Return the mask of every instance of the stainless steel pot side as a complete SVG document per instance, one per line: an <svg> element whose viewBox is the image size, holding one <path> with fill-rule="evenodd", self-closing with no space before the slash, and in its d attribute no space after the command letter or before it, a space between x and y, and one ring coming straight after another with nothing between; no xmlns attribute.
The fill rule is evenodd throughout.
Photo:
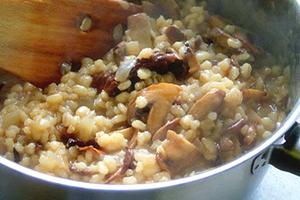
<svg viewBox="0 0 300 200"><path fill-rule="evenodd" d="M253 38L273 54L280 62L291 66L291 83L290 88L291 96L290 106L291 110L289 115L281 127L277 129L271 137L254 149L235 160L222 166L206 171L194 176L177 180L161 183L129 186L123 185L103 185L78 182L50 176L23 167L0 156L0 199L79 199L125 199L152 200L156 199L167 200L190 200L194 199L209 200L221 199L228 200L235 200L245 199L246 195L254 190L259 184L268 168L267 162L272 148L287 133L291 126L295 124L300 111L300 69L299 65L300 41L297 36L300 32L300 0L290 1L271 0L265 1L255 0L251 1L245 0L209 0L208 5L210 9L229 18L234 22L243 26L260 36Z"/></svg>

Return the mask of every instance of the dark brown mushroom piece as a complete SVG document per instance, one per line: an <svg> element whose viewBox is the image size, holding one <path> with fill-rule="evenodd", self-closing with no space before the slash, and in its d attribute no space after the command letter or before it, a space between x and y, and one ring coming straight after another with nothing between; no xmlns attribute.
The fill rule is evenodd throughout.
<svg viewBox="0 0 300 200"><path fill-rule="evenodd" d="M224 101L225 95L226 93L223 91L219 89L214 89L212 90L203 96L198 99L192 106L189 111L188 114L192 115L195 119L199 120L203 120L210 112L214 112L219 110L222 105Z"/></svg>
<svg viewBox="0 0 300 200"><path fill-rule="evenodd" d="M167 138L158 149L156 158L158 163L161 168L170 172L172 176L177 175L181 175L185 173L189 169L197 166L198 169L207 165L207 163L202 156L201 152L197 149L195 145L191 143L187 140L181 135L176 134L176 132L169 130L167 134Z"/></svg>
<svg viewBox="0 0 300 200"><path fill-rule="evenodd" d="M188 42L186 42L185 45L184 58L187 63L188 63L189 69L189 74L191 75L198 71L199 69L200 71L200 65L193 50Z"/></svg>
<svg viewBox="0 0 300 200"><path fill-rule="evenodd" d="M164 53L160 52L157 52L149 58L137 59L134 56L130 57L126 57L120 64L120 66L116 73L100 73L93 76L93 80L91 86L97 89L100 93L103 89L111 97L115 97L122 92L118 89L118 83L128 79L134 84L140 80L137 75L138 69L142 68L146 68L152 71L154 71L160 74L165 74L169 72L173 73L175 77L179 80L185 79L189 72L189 67L187 63L182 59L174 52L168 52ZM132 88L129 88L128 91L132 91Z"/></svg>
<svg viewBox="0 0 300 200"><path fill-rule="evenodd" d="M148 105L151 105L151 107L148 114L147 125L148 130L153 134L166 123L166 118L170 110L173 103L177 98L181 91L182 90L180 86L174 84L164 83L158 83L160 84L155 84L148 87L138 93L136 97L131 100L128 105L128 109L127 116L129 125L134 119L138 119L136 104L135 102L138 96L142 96L146 98L148 102Z"/></svg>
<svg viewBox="0 0 300 200"><path fill-rule="evenodd" d="M21 156L18 151L14 148L13 149L14 160L17 164L18 163L21 161Z"/></svg>
<svg viewBox="0 0 300 200"><path fill-rule="evenodd" d="M142 68L146 68L159 74L165 74L170 72L179 80L185 79L187 76L189 71L189 67L186 61L180 58L174 51L162 52L157 51L153 55L148 58L137 59L134 57L127 57L121 64L116 74L115 78L117 81L127 79L131 80L133 84L140 80L137 75L138 69ZM120 72L122 69L122 79L120 79ZM124 74L124 69L128 71Z"/></svg>
<svg viewBox="0 0 300 200"><path fill-rule="evenodd" d="M2 82L0 82L0 92L1 90L4 86L5 84Z"/></svg>
<svg viewBox="0 0 300 200"><path fill-rule="evenodd" d="M146 68L152 71L154 71L160 74L165 74L169 72L173 73L176 78L180 80L184 79L188 74L189 70L189 67L187 63L179 57L176 53L172 52L168 52L164 53L160 52L155 52L154 55L153 55L149 58L138 59L136 65L135 69L136 71L140 68Z"/></svg>
<svg viewBox="0 0 300 200"><path fill-rule="evenodd" d="M180 124L180 119L178 118L173 119L175 120L170 121L169 120L166 124L156 131L152 138L152 141L159 140L163 141L164 140L166 139L167 132L170 130L174 131L178 128Z"/></svg>
<svg viewBox="0 0 300 200"><path fill-rule="evenodd" d="M168 27L167 27L165 31L165 35L166 35L170 44L172 44L176 42L185 41L186 41L187 38L186 37L182 31L177 27L173 25L172 25Z"/></svg>
<svg viewBox="0 0 300 200"><path fill-rule="evenodd" d="M98 143L94 140L90 140L85 142L81 141L77 138L76 134L70 134L66 132L66 128L61 126L57 126L56 129L60 132L60 136L61 142L65 144L66 148L69 148L75 146L81 151L85 151L90 150L100 155L104 154L104 153Z"/></svg>
<svg viewBox="0 0 300 200"><path fill-rule="evenodd" d="M118 88L118 83L115 79L115 75L112 73L101 73L93 76L93 80L91 85L92 87L97 89L98 92L101 92L103 89L110 97L114 97L121 93L121 92Z"/></svg>
<svg viewBox="0 0 300 200"><path fill-rule="evenodd" d="M129 148L125 150L126 151L122 166L113 174L108 177L105 182L107 184L112 182L123 177L128 169L132 166L134 159L134 153L133 149Z"/></svg>
<svg viewBox="0 0 300 200"><path fill-rule="evenodd" d="M150 19L145 13L139 13L128 17L128 29L127 34L131 39L133 41L138 41L141 49L146 48L152 48L153 44L152 45L152 40L151 31L152 31Z"/></svg>
<svg viewBox="0 0 300 200"><path fill-rule="evenodd" d="M187 77L189 71L189 67L186 61L179 57L175 52L171 51L165 52L160 52L158 51L148 58L137 59L133 56L126 57L121 63L119 68L116 73L115 80L119 82L124 81L129 78L133 84L140 80L137 75L138 69L142 68L146 68L159 74L173 73L175 77L179 80L181 80ZM103 86L99 88L105 88Z"/></svg>

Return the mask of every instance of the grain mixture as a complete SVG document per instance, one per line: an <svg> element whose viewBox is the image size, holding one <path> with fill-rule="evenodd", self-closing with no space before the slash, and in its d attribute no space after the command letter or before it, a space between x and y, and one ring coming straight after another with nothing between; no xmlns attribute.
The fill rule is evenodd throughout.
<svg viewBox="0 0 300 200"><path fill-rule="evenodd" d="M193 0L178 4L173 0L156 3L143 2L145 13L129 16L127 30L123 33L121 24L115 28L114 37L120 43L102 59L95 60L85 58L79 71L69 71L70 67L66 63L62 67L63 76L59 84L53 83L43 90L28 83L15 84L7 93L0 112L0 153L5 157L27 167L55 176L94 183L107 183L130 184L159 182L191 175L229 161L235 158L269 136L285 117L285 107L288 95L289 68L276 65L261 66L257 60L264 56L265 52L251 43L247 38L245 31L218 16L208 14L203 3L196 5Z"/></svg>

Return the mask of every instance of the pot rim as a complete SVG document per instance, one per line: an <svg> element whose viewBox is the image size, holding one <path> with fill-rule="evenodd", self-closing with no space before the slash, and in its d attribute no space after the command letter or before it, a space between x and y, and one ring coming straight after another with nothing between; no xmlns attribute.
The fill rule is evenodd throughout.
<svg viewBox="0 0 300 200"><path fill-rule="evenodd" d="M213 168L207 170L195 175L174 180L164 182L147 184L125 185L117 185L97 184L78 181L57 177L56 177L24 167L1 156L0 157L0 168L1 164L19 173L41 181L68 187L73 187L79 189L83 189L100 191L121 192L135 191L136 192L140 191L161 189L171 187L178 186L198 181L205 181L206 178L212 177L225 172L242 164L248 160L256 156L272 145L284 135L288 130L296 121L299 116L300 118L300 97L297 102L289 114L281 125L274 133L272 136L247 153L246 153L230 162L220 166Z"/></svg>

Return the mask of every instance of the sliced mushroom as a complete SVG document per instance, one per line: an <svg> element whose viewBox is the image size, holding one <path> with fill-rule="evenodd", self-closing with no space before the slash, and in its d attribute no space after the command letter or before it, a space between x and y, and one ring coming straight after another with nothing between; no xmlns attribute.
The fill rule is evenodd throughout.
<svg viewBox="0 0 300 200"><path fill-rule="evenodd" d="M261 49L258 48L254 45L248 40L240 34L239 33L235 33L234 36L232 36L221 29L217 27L216 27L212 29L209 35L210 38L216 43L222 47L227 49L231 49L231 47L227 44L228 39L238 39L242 44L245 49L259 55L263 53Z"/></svg>
<svg viewBox="0 0 300 200"><path fill-rule="evenodd" d="M228 135L229 134L236 134L240 133L240 132L242 128L246 123L246 120L242 118L242 119L239 120L235 122L226 128L223 133L224 134Z"/></svg>
<svg viewBox="0 0 300 200"><path fill-rule="evenodd" d="M180 119L178 118L173 119L175 120L169 121L163 126L158 130L155 133L152 138L152 141L159 140L163 141L164 140L165 140L167 133L170 130L175 131L178 127L180 124Z"/></svg>
<svg viewBox="0 0 300 200"><path fill-rule="evenodd" d="M122 166L113 174L106 179L105 183L110 183L115 180L120 178L123 177L126 172L131 166L133 164L134 158L134 153L133 149L128 148L126 151Z"/></svg>
<svg viewBox="0 0 300 200"><path fill-rule="evenodd" d="M191 75L198 71L200 69L200 65L193 50L189 44L190 43L185 43L185 51L184 53L185 59L189 66L189 74Z"/></svg>
<svg viewBox="0 0 300 200"><path fill-rule="evenodd" d="M191 143L182 136L177 134L173 131L169 130L167 134L167 138L158 149L157 154L158 162L160 166L164 169L165 168L173 175L175 175L184 174L187 169L194 166L202 163L203 159L203 158L200 151Z"/></svg>
<svg viewBox="0 0 300 200"><path fill-rule="evenodd" d="M228 42L227 44L228 39L234 39L233 37L219 28L213 28L210 33L209 37L217 44L222 47L227 49L231 49L231 48L228 44Z"/></svg>
<svg viewBox="0 0 300 200"><path fill-rule="evenodd" d="M181 91L181 87L177 86L178 85L162 83L160 84L149 86L147 91L143 94L150 103L153 104L149 114L147 122L148 130L152 133L154 133L165 123L166 117L173 103L176 99Z"/></svg>
<svg viewBox="0 0 300 200"><path fill-rule="evenodd" d="M172 44L176 42L183 41L187 40L186 39L186 36L184 34L180 29L173 25L172 25L168 27L167 27L165 31L165 35L166 35L170 44Z"/></svg>
<svg viewBox="0 0 300 200"><path fill-rule="evenodd" d="M149 131L153 134L161 127L165 124L166 118L174 101L176 100L181 91L181 87L177 85L173 84L165 83L155 84L150 86L139 92L137 96L129 102L127 115L128 117L129 123L136 118L137 113L137 109L135 105L136 98L139 96L142 96L146 98L148 102L148 105L152 105L148 116L147 123L147 127Z"/></svg>
<svg viewBox="0 0 300 200"><path fill-rule="evenodd" d="M256 133L255 128L251 125L248 126L246 133L242 134L241 131L242 128L246 125L247 121L244 119L240 119L229 126L224 130L221 138L219 143L220 147L220 150L224 152L233 150L234 149L233 138L237 138L246 146L250 146L254 142L256 137Z"/></svg>
<svg viewBox="0 0 300 200"><path fill-rule="evenodd" d="M211 28L215 28L215 27L223 29L225 26L226 25L224 21L221 17L216 15L213 15L209 17L208 20L208 24L209 24Z"/></svg>
<svg viewBox="0 0 300 200"><path fill-rule="evenodd" d="M188 114L193 115L195 119L202 120L211 112L215 112L216 111L220 108L223 103L225 96L226 93L222 90L216 89L214 89L209 92L196 101L190 109L188 113Z"/></svg>
<svg viewBox="0 0 300 200"><path fill-rule="evenodd" d="M130 38L134 41L138 41L141 49L146 48L152 48L152 40L151 33L152 29L150 19L145 13L140 13L128 17L128 31L127 33Z"/></svg>
<svg viewBox="0 0 300 200"><path fill-rule="evenodd" d="M267 92L255 89L243 89L242 91L243 95L243 99L246 100L262 100L267 97Z"/></svg>
<svg viewBox="0 0 300 200"><path fill-rule="evenodd" d="M254 54L258 54L259 55L263 54L263 50L257 47L253 44L247 39L245 37L238 33L235 33L234 36L235 38L239 39L245 48L250 51L254 53Z"/></svg>

